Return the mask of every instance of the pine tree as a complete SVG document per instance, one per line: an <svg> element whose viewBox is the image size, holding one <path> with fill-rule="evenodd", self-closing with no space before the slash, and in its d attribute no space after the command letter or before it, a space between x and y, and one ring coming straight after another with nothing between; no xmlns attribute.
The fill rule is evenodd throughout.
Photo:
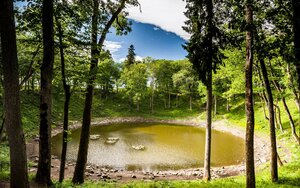
<svg viewBox="0 0 300 188"><path fill-rule="evenodd" d="M131 65L135 63L135 57L136 55L134 45L130 45L130 47L128 49L128 53L127 58L125 62L125 67L129 67Z"/></svg>

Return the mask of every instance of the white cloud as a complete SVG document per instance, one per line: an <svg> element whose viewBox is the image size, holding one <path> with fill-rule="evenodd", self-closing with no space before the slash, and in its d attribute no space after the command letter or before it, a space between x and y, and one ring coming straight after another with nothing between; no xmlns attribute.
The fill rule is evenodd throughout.
<svg viewBox="0 0 300 188"><path fill-rule="evenodd" d="M104 44L104 48L105 50L109 50L111 53L112 54L113 54L119 51L122 47L122 42L110 41L105 41Z"/></svg>
<svg viewBox="0 0 300 188"><path fill-rule="evenodd" d="M189 39L189 34L184 31L182 27L187 19L184 15L186 2L182 0L138 0L141 5L142 13L139 7L128 7L127 10L129 13L128 17L135 20L140 22L145 23L153 24L167 31L172 32L185 39Z"/></svg>
<svg viewBox="0 0 300 188"><path fill-rule="evenodd" d="M142 61L143 59L144 58L140 56L136 56L135 59L137 61Z"/></svg>
<svg viewBox="0 0 300 188"><path fill-rule="evenodd" d="M136 55L138 56L135 56L135 60L138 61L142 61L144 58L140 56ZM117 62L123 62L127 59L125 57L118 60L120 61Z"/></svg>

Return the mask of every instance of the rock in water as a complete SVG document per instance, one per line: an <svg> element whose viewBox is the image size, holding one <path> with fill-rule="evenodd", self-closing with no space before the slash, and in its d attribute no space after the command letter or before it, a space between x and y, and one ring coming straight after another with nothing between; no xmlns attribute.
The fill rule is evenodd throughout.
<svg viewBox="0 0 300 188"><path fill-rule="evenodd" d="M90 140L96 140L100 139L100 135L90 135Z"/></svg>
<svg viewBox="0 0 300 188"><path fill-rule="evenodd" d="M108 137L105 142L105 143L110 144L114 144L120 139L117 137Z"/></svg>
<svg viewBox="0 0 300 188"><path fill-rule="evenodd" d="M141 145L132 145L132 148L136 150L145 150L145 146Z"/></svg>

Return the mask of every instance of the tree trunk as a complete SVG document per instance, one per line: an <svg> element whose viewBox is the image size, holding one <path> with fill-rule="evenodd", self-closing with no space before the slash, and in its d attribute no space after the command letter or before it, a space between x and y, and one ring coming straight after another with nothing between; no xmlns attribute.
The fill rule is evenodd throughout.
<svg viewBox="0 0 300 188"><path fill-rule="evenodd" d="M277 114L278 120L278 124L282 133L283 133L283 128L281 118L281 111L279 107L279 106L274 104L274 105L277 110L278 116Z"/></svg>
<svg viewBox="0 0 300 188"><path fill-rule="evenodd" d="M290 68L290 65L291 64L287 63L287 73L289 80L289 86L291 89L294 96L295 102L296 103L299 114L300 116L300 100L299 95L295 87L294 86L294 80L292 76Z"/></svg>
<svg viewBox="0 0 300 188"><path fill-rule="evenodd" d="M298 92L300 92L300 10L300 1L298 0L292 0L293 14L293 22L294 40L294 44L295 52L296 62L295 64L298 77Z"/></svg>
<svg viewBox="0 0 300 188"><path fill-rule="evenodd" d="M271 153L271 174L272 182L277 182L278 180L278 173L277 158L277 154L276 135L275 127L274 108L273 97L271 88L270 83L268 77L268 75L264 60L262 59L261 58L260 63L261 69L263 77L265 88L267 93L268 103L269 119L270 133Z"/></svg>
<svg viewBox="0 0 300 188"><path fill-rule="evenodd" d="M252 81L253 69L253 53L252 49L253 43L253 2L250 0L246 0L246 22L248 26L246 33L246 63L245 67L246 87L246 98L245 96L247 122L246 125L246 187L251 188L255 187L255 173L254 150L254 128L255 120L254 122L253 93L253 85Z"/></svg>
<svg viewBox="0 0 300 188"><path fill-rule="evenodd" d="M189 102L190 106L190 110L192 110L192 96L190 94L189 100L190 98Z"/></svg>
<svg viewBox="0 0 300 188"><path fill-rule="evenodd" d="M61 161L60 165L59 182L62 182L64 178L65 167L66 159L67 146L68 138L68 127L69 107L70 99L71 95L70 90L70 86L67 84L65 72L65 59L63 45L63 31L61 25L61 24L57 15L55 15L56 23L58 29L59 41L60 58L61 64L61 71L63 86L65 96L64 109L63 131L62 146Z"/></svg>
<svg viewBox="0 0 300 188"><path fill-rule="evenodd" d="M5 125L8 135L9 144L10 150L10 187L15 188L29 188L28 178L27 161L25 140L22 126L21 121L20 97L19 92L20 89L19 84L19 70L17 53L16 36L14 15L13 4L13 0L0 0L0 20L1 48L2 64L4 79L4 99L5 121Z"/></svg>
<svg viewBox="0 0 300 188"><path fill-rule="evenodd" d="M53 24L53 0L43 0L42 15L43 44L43 62L41 68L41 80L40 103L40 128L39 135L40 133L39 154L39 159L37 172L36 177L36 182L48 186L52 184L51 177L51 121L52 99L52 82L53 74L54 52Z"/></svg>
<svg viewBox="0 0 300 188"><path fill-rule="evenodd" d="M289 108L288 107L286 102L285 97L282 97L282 101L284 106L284 108L288 116L292 132L292 136L293 136L296 142L298 142L299 146L300 144L300 140L296 132L295 124L290 112Z"/></svg>
<svg viewBox="0 0 300 188"><path fill-rule="evenodd" d="M283 166L283 163L279 155L278 154L277 152L277 157L279 166Z"/></svg>
<svg viewBox="0 0 300 188"><path fill-rule="evenodd" d="M212 0L206 0L207 9L208 15L208 50L209 54L208 61L209 61L207 67L208 65L207 80L206 86L207 90L207 115L206 132L205 153L204 168L204 172L203 179L207 181L209 181L211 178L210 168L211 164L211 134L212 114L212 104L213 100L212 91L212 73L213 53L213 46L212 48L213 37L212 33L213 33L213 4Z"/></svg>
<svg viewBox="0 0 300 188"><path fill-rule="evenodd" d="M73 183L78 184L82 184L84 181L84 177L85 167L87 162L87 158L89 141L90 130L91 116L91 112L93 96L94 87L93 85L95 78L95 71L97 67L98 61L98 56L99 52L97 46L98 21L99 5L99 1L97 0L93 0L93 4L92 27L92 38L91 45L92 43L91 52L91 59L90 72L88 84L85 99L85 103L84 107L82 127L81 132L80 141L76 164L74 174L72 181Z"/></svg>
<svg viewBox="0 0 300 188"><path fill-rule="evenodd" d="M171 93L169 91L168 98L168 108L171 108Z"/></svg>
<svg viewBox="0 0 300 188"><path fill-rule="evenodd" d="M98 60L107 34L112 25L117 18L120 13L124 9L126 0L122 0L119 6L105 26L101 33L101 35L97 44L98 23L99 5L99 0L93 0L93 4L92 27L92 37L91 58L90 75L87 88L83 115L83 119L81 132L80 141L76 164L74 174L72 181L75 184L80 184L84 182L84 176L85 168L87 160L88 149L90 130L91 116L91 112L93 96L94 86L93 86L97 71Z"/></svg>
<svg viewBox="0 0 300 188"><path fill-rule="evenodd" d="M217 114L217 95L214 95L214 116L218 115Z"/></svg>
<svg viewBox="0 0 300 188"><path fill-rule="evenodd" d="M278 92L282 95L281 99L283 103L284 107L285 110L288 116L290 124L292 131L292 135L298 144L300 144L300 140L296 132L295 125L293 119L291 115L288 107L284 96L282 90L281 86L279 84L276 80L273 80L273 83ZM271 67L272 75L273 76L274 76L272 66L269 67Z"/></svg>
<svg viewBox="0 0 300 188"><path fill-rule="evenodd" d="M230 111L230 107L229 100L227 97L226 104L226 111L229 112Z"/></svg>
<svg viewBox="0 0 300 188"><path fill-rule="evenodd" d="M154 109L154 90L152 91L151 100L151 112L153 115Z"/></svg>

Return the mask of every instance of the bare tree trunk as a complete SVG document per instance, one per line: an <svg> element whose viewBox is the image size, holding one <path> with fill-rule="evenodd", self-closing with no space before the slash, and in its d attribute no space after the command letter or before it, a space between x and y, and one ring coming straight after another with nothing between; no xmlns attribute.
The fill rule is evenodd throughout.
<svg viewBox="0 0 300 188"><path fill-rule="evenodd" d="M288 116L292 132L292 134L296 142L298 142L299 146L300 144L300 140L296 132L295 124L293 119L291 115L284 96L283 98L282 96L282 100L284 107L284 108Z"/></svg>
<svg viewBox="0 0 300 188"><path fill-rule="evenodd" d="M91 64L90 67L90 77L88 81L88 85L87 87L85 103L83 115L83 119L81 132L80 141L76 164L74 174L72 181L75 184L82 184L84 181L84 176L85 168L87 161L88 148L89 142L90 130L91 118L91 114L93 95L94 87L93 85L96 78L96 71L98 64L98 59L101 53L102 48L107 34L112 25L125 7L126 0L122 0L116 11L112 15L102 31L98 43L97 42L98 24L99 4L99 0L93 0L92 30Z"/></svg>
<svg viewBox="0 0 300 188"><path fill-rule="evenodd" d="M290 65L291 64L287 63L287 73L289 80L289 89L290 87L294 96L295 102L296 103L299 114L300 114L300 100L299 95L295 87L294 86L294 80L292 76L290 68Z"/></svg>
<svg viewBox="0 0 300 188"><path fill-rule="evenodd" d="M230 107L229 100L227 97L226 102L226 111L229 112L230 111Z"/></svg>
<svg viewBox="0 0 300 188"><path fill-rule="evenodd" d="M152 90L151 101L151 105L152 103L151 108L151 112L153 115L154 111L154 90Z"/></svg>
<svg viewBox="0 0 300 188"><path fill-rule="evenodd" d="M296 132L296 130L295 126L294 121L291 115L288 107L284 96L281 94L283 94L282 88L281 87L277 81L273 80L273 83L278 92L282 95L281 100L282 100L284 107L285 110L288 116L292 132L292 135L298 144L300 144L300 140ZM272 66L270 66L271 68L272 77L273 75L274 77Z"/></svg>
<svg viewBox="0 0 300 188"><path fill-rule="evenodd" d="M283 134L283 127L281 119L281 111L279 107L279 106L274 104L274 105L277 110L278 114L277 118L278 116L278 123L281 131Z"/></svg>
<svg viewBox="0 0 300 188"><path fill-rule="evenodd" d="M192 96L190 94L189 100L190 98L189 102L190 106L190 110L192 110Z"/></svg>
<svg viewBox="0 0 300 188"><path fill-rule="evenodd" d="M277 151L276 136L275 125L274 110L273 97L271 88L270 83L268 77L268 75L264 60L262 59L261 58L260 63L261 69L263 77L265 88L267 93L268 103L269 119L270 133L271 153L271 174L272 182L277 182L278 180L278 175L277 156Z"/></svg>
<svg viewBox="0 0 300 188"><path fill-rule="evenodd" d="M4 79L4 99L5 121L5 126L7 130L10 150L10 187L15 188L29 188L28 178L27 161L25 140L22 126L21 121L20 97L19 92L20 89L19 84L19 69L17 53L16 36L14 15L13 4L13 0L0 0L0 21L1 49L2 63Z"/></svg>
<svg viewBox="0 0 300 188"><path fill-rule="evenodd" d="M61 64L61 71L63 86L65 96L64 109L63 131L62 148L61 158L60 169L59 178L59 182L62 182L64 178L65 167L66 159L67 146L68 138L68 124L69 110L70 96L71 98L70 86L67 84L65 72L65 59L63 45L63 32L60 21L57 15L55 15L56 23L58 29L59 41L60 58Z"/></svg>
<svg viewBox="0 0 300 188"><path fill-rule="evenodd" d="M168 108L171 108L171 93L169 91L168 98Z"/></svg>
<svg viewBox="0 0 300 188"><path fill-rule="evenodd" d="M94 88L93 84L95 79L95 70L97 66L98 62L98 57L96 56L100 53L98 50L97 45L98 21L99 5L99 1L97 0L93 0L93 4L92 27L92 34L91 59L90 72L88 84L85 99L85 103L84 107L82 127L81 132L80 141L76 164L74 174L72 181L75 184L82 184L84 181L84 177L85 167L87 162L87 158L89 141L90 130L91 116L91 112L93 96Z"/></svg>
<svg viewBox="0 0 300 188"><path fill-rule="evenodd" d="M252 81L253 71L253 50L252 52L253 38L253 1L251 0L246 0L246 22L248 26L246 33L246 63L245 67L246 87L246 97L245 101L246 105L246 114L247 118L246 129L246 188L255 188L255 173L254 150L254 127L255 123L254 119L253 96L253 85Z"/></svg>
<svg viewBox="0 0 300 188"><path fill-rule="evenodd" d="M40 128L39 158L38 167L36 177L36 182L43 185L52 185L51 176L51 123L52 101L52 82L53 74L54 52L54 47L53 24L53 0L43 0L42 14L43 42L43 60L41 68L41 80L40 103Z"/></svg>
<svg viewBox="0 0 300 188"><path fill-rule="evenodd" d="M218 115L217 114L217 95L214 95L214 116Z"/></svg>
<svg viewBox="0 0 300 188"><path fill-rule="evenodd" d="M213 100L212 91L212 73L213 53L212 43L213 38L212 34L213 26L213 4L212 0L206 0L207 11L208 15L208 45L207 43L209 53L208 54L209 61L207 67L208 65L207 71L208 69L207 76L207 81L206 85L207 93L207 115L206 132L205 153L204 168L204 172L203 179L207 181L211 180L210 166L211 168L211 134L212 114L212 104Z"/></svg>
<svg viewBox="0 0 300 188"><path fill-rule="evenodd" d="M294 45L296 61L295 65L296 67L296 71L298 76L297 81L298 79L298 92L300 92L300 10L300 1L298 0L292 0L293 14L293 22L294 40Z"/></svg>

